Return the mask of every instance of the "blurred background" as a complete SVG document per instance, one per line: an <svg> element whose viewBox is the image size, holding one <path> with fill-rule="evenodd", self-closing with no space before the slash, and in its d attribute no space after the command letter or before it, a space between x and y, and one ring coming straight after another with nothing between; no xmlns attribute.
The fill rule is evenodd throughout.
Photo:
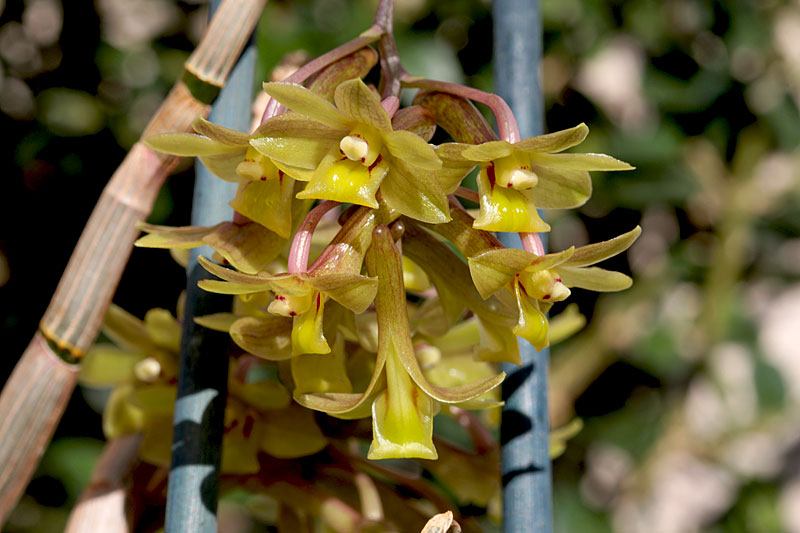
<svg viewBox="0 0 800 533"><path fill-rule="evenodd" d="M557 532L756 533L800 532L800 113L800 3L772 0L707 1L703 0L542 0L545 57L541 68L548 132L587 122L592 132L580 150L609 153L638 167L630 173L594 174L595 196L582 208L569 213L550 212L552 249L607 239L641 224L644 233L627 255L608 262L605 267L633 273L635 286L624 293L601 296L574 290L573 297L590 324L574 338L552 348L551 413L555 427L581 417L584 427L553 465ZM206 2L163 0L0 0L0 160L3 166L0 223L0 374L5 380L33 334L100 191L177 77L208 19ZM489 0L397 0L397 38L407 71L491 90L492 31ZM8 532L60 532L103 444L100 417L78 389L31 486L6 527ZM375 2L367 0L270 1L260 26L260 80L288 52L299 49L315 56L357 35L370 24ZM173 310L185 276L166 253L136 249L114 301L140 317L152 306ZM188 162L161 193L150 222L177 225L188 224L192 185ZM142 294L142 282L155 283L156 290Z"/></svg>

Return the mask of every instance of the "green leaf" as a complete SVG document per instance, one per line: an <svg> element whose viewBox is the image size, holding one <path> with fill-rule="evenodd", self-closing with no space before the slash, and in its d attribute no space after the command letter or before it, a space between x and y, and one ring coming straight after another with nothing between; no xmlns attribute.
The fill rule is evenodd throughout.
<svg viewBox="0 0 800 533"><path fill-rule="evenodd" d="M574 267L588 266L592 265L619 254L628 249L635 241L641 233L641 226L636 226L633 230L609 240L584 246L576 249L574 254L564 265Z"/></svg>
<svg viewBox="0 0 800 533"><path fill-rule="evenodd" d="M337 87L334 96L334 100L339 111L345 116L352 121L368 125L382 132L392 132L391 120L388 114L381 105L380 99L361 79L353 79L342 83Z"/></svg>
<svg viewBox="0 0 800 533"><path fill-rule="evenodd" d="M297 84L282 82L263 83L264 91L286 107L331 128L340 129L350 129L352 122L332 104L324 98Z"/></svg>

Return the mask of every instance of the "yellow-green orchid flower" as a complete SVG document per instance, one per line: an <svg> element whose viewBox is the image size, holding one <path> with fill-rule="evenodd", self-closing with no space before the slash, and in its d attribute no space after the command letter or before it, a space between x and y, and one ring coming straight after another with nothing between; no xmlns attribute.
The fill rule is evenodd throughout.
<svg viewBox="0 0 800 533"><path fill-rule="evenodd" d="M503 141L492 141L476 145L455 143L440 145L437 151L444 160L467 161L479 164L478 189L480 204L480 213L474 224L475 228L491 231L532 233L549 231L551 227L538 216L537 208L570 208L579 206L588 201L592 188L589 170L628 170L633 168L628 164L603 154L565 154L557 153L583 142L589 130L584 123L570 129L530 138L514 143Z"/></svg>
<svg viewBox="0 0 800 533"><path fill-rule="evenodd" d="M461 405L480 397L500 384L504 374L487 376L479 380L454 386L438 386L429 381L422 370L414 348L406 307L401 254L397 249L390 231L386 226L378 226L373 232L372 244L367 254L368 272L378 278L378 289L375 301L378 334L377 353L373 373L362 393L318 393L306 394L295 392L295 399L302 405L343 418L363 418L371 415L373 423L373 441L368 455L370 459L401 457L436 458L436 452L432 439L433 419L438 402Z"/></svg>
<svg viewBox="0 0 800 533"><path fill-rule="evenodd" d="M421 137L410 131L393 129L391 117L382 105L378 96L358 78L341 83L333 94L335 105L304 87L289 83L265 83L264 91L294 112L268 119L254 134L250 144L281 168L285 165L305 170L299 173L286 169L287 173L308 183L297 198L324 199L378 208L376 194L379 189L388 206L413 218L433 223L449 220L445 187L435 174L443 167L433 148Z"/></svg>
<svg viewBox="0 0 800 533"><path fill-rule="evenodd" d="M526 339L538 349L548 346L548 324L545 314L554 303L566 299L570 293L569 287L576 287L601 292L611 292L627 289L633 281L624 274L590 266L627 250L641 233L639 226L611 240L540 256L522 250L502 249L492 249L468 258L469 265L473 281L482 297L487 298L496 293L505 286L516 298L518 310L518 322L513 331L517 335Z"/></svg>

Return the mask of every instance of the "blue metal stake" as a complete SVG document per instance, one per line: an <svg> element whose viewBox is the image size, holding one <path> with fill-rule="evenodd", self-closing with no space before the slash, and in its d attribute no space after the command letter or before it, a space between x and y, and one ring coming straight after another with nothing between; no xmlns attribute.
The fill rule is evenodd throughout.
<svg viewBox="0 0 800 533"><path fill-rule="evenodd" d="M197 262L198 255L212 256L213 251L207 247L193 249L187 269L187 295L183 324L180 368L173 424L172 464L169 476L165 532L217 533L216 517L225 405L227 392L229 338L227 334L209 330L195 324L194 317L230 309L230 297L208 293L198 289L197 282L211 277ZM242 131L248 131L251 114L250 109L256 53L255 47L250 46L242 56L212 107L210 118L211 122ZM191 224L205 226L232 219L234 211L227 205L236 193L236 184L225 182L214 176L197 162ZM221 1L215 0L212 4L212 13Z"/></svg>
<svg viewBox="0 0 800 533"><path fill-rule="evenodd" d="M504 406L501 427L503 494L503 523L505 532L551 533L552 529L552 482L549 452L549 423L547 399L548 350L538 352L527 342L520 338L521 366L504 364L502 369L509 375L503 385ZM493 0L494 31L494 68L495 90L510 106L516 117L522 139L543 133L543 105L538 73L542 52L542 35L539 0ZM499 238L506 246L519 248L522 244L516 234L499 234Z"/></svg>

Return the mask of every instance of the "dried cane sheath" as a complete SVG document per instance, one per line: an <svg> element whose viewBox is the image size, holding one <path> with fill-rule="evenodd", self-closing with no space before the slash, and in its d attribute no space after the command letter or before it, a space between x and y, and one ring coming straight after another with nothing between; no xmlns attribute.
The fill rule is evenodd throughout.
<svg viewBox="0 0 800 533"><path fill-rule="evenodd" d="M102 194L82 234L40 325L40 330L24 353L0 395L0 527L4 523L27 484L65 408L74 385L78 367L64 360L80 357L94 340L138 234L135 224L149 214L158 191L178 159L155 153L141 143L137 143L114 174ZM257 22L266 0L224 0L198 47L186 63L185 82L178 82L146 128L144 136L167 131L191 131L191 123L199 116L207 115L212 100L235 64Z"/></svg>

